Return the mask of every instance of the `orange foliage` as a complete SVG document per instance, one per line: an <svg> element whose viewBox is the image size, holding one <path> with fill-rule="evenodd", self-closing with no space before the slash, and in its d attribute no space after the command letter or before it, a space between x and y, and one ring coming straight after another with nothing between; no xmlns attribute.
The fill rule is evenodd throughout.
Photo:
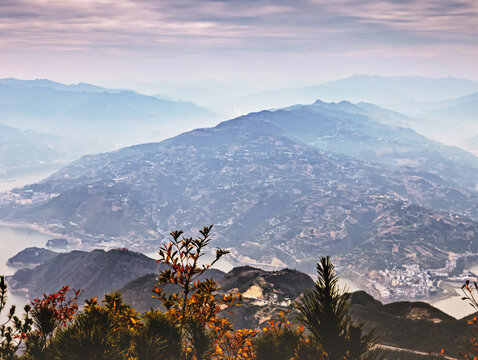
<svg viewBox="0 0 478 360"><path fill-rule="evenodd" d="M48 295L44 294L42 299L37 298L32 301L32 314L39 313L43 309L47 309L51 312L51 316L56 320L59 327L65 326L74 316L78 308L77 300L82 290L71 290L73 293L72 297L67 298L65 295L71 291L69 286L65 286L57 292Z"/></svg>
<svg viewBox="0 0 478 360"><path fill-rule="evenodd" d="M123 303L119 293L114 293L110 294L106 294L104 299L100 305L96 297L86 300L85 311L87 313L91 313L96 315L101 314L108 314L111 318L112 322L114 325L114 332L117 332L123 329L130 329L142 325L139 319L138 313L128 305Z"/></svg>
<svg viewBox="0 0 478 360"><path fill-rule="evenodd" d="M230 322L226 319L217 319L213 328L215 335L215 350L212 356L211 360L247 360L253 358L253 348L252 341L258 331L247 329L233 330Z"/></svg>

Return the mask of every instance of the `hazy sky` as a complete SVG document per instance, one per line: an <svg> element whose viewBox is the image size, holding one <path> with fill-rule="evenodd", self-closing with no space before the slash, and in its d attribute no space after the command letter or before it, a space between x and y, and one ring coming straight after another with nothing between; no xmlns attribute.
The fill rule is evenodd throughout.
<svg viewBox="0 0 478 360"><path fill-rule="evenodd" d="M357 73L392 75L412 74L430 76L456 76L478 79L478 0L402 0L380 1L356 0L293 0L289 1L245 0L0 0L0 77L45 78L68 82L85 81L100 83L115 79L130 77L145 81L184 79L243 79L272 84L314 83Z"/></svg>

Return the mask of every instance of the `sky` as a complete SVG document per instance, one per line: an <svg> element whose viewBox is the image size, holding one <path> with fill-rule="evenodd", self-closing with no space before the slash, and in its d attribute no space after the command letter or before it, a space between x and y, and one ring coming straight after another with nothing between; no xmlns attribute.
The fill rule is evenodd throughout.
<svg viewBox="0 0 478 360"><path fill-rule="evenodd" d="M317 83L354 74L454 76L478 80L478 0L397 0L381 1L359 0L113 0L0 0L0 77L45 78L66 82L90 82L101 84L127 78L142 81L193 81L200 80L235 81L269 87Z"/></svg>

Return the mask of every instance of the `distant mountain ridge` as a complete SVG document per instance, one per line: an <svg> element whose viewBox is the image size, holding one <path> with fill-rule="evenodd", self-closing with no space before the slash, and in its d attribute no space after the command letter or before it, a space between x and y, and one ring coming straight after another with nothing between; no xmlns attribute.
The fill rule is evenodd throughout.
<svg viewBox="0 0 478 360"><path fill-rule="evenodd" d="M246 113L262 109L283 107L299 103L303 104L310 103L319 98L325 101L337 101L347 100L353 102L367 102L385 106L410 101L442 101L467 95L478 91L478 82L470 80L449 77L443 78L429 78L417 76L400 76L392 77L373 75L362 75L358 74L349 77L309 86L264 91L238 97L228 100L222 100L218 107L237 107Z"/></svg>
<svg viewBox="0 0 478 360"><path fill-rule="evenodd" d="M328 82L322 85L330 92L335 89L336 96L343 94L344 98L353 101L366 101L380 104L397 102L407 98L420 101L439 100L444 100L459 96L463 96L473 92L478 91L478 81L451 77L433 78L418 76L396 76L362 75L358 74L347 78ZM358 100L366 96L371 100Z"/></svg>
<svg viewBox="0 0 478 360"><path fill-rule="evenodd" d="M23 88L42 87L51 88L56 90L67 91L85 91L92 92L119 91L108 89L103 87L85 83L70 84L68 85L46 79L22 80L14 78L4 78L0 80L0 84L5 85Z"/></svg>
<svg viewBox="0 0 478 360"><path fill-rule="evenodd" d="M476 91L460 97L455 96L449 99L438 101L420 101L412 100L389 105L390 108L408 115L414 118L407 122L408 126L427 136L431 137L437 140L456 145L473 153L478 154L478 141L474 140L478 135L478 92Z"/></svg>
<svg viewBox="0 0 478 360"><path fill-rule="evenodd" d="M218 117L211 112L192 103L167 100L145 95L129 90L114 90L83 83L71 85L67 85L44 79L34 80L0 79L0 124L25 129L30 129L65 136L72 136L90 140L92 144L96 144L96 149L112 149L117 144L127 145L146 141L161 139L184 130L210 124Z"/></svg>
<svg viewBox="0 0 478 360"><path fill-rule="evenodd" d="M410 101L403 104L392 105L392 107L403 111L412 116L429 118L430 120L437 119L444 120L450 122L461 120L467 122L476 120L478 113L478 91L459 97L455 97L439 101Z"/></svg>

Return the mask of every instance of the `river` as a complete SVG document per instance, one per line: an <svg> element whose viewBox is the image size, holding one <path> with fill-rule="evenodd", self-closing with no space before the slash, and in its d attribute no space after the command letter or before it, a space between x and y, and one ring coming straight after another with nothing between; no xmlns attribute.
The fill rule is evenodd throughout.
<svg viewBox="0 0 478 360"><path fill-rule="evenodd" d="M45 247L47 240L51 238L51 237L27 228L18 228L14 227L0 226L0 275L11 275L18 269L5 265L8 259L27 247ZM27 300L25 296L21 294L13 294L8 292L7 308L14 304L17 306L17 314L22 313L20 311L27 302ZM3 317L6 314L2 314Z"/></svg>
<svg viewBox="0 0 478 360"><path fill-rule="evenodd" d="M457 294L448 298L430 303L434 306L443 311L456 318L461 318L477 311L471 306L470 306L468 301L461 299L464 295L460 288L457 288L456 291ZM478 276L478 265L474 265L468 269L473 273Z"/></svg>
<svg viewBox="0 0 478 360"><path fill-rule="evenodd" d="M27 247L45 247L46 242L50 237L27 228L18 228L4 226L0 226L0 275L11 275L18 269L5 265L8 259ZM41 180L51 175L54 171L44 171L25 175L12 179L8 179L0 178L0 193L17 187L21 187ZM17 306L17 314L19 314L24 305L28 302L26 298L23 294L13 294L8 292L7 309L14 304Z"/></svg>
<svg viewBox="0 0 478 360"><path fill-rule="evenodd" d="M452 316L458 319L462 318L477 311L470 306L468 301L462 300L463 294L460 289L456 289L456 296L452 296L445 299L439 300L440 301L431 302L431 305Z"/></svg>
<svg viewBox="0 0 478 360"><path fill-rule="evenodd" d="M15 188L23 187L23 186L35 183L46 178L55 172L53 171L42 171L44 172L39 172L23 175L16 178L6 179L0 177L0 193Z"/></svg>

